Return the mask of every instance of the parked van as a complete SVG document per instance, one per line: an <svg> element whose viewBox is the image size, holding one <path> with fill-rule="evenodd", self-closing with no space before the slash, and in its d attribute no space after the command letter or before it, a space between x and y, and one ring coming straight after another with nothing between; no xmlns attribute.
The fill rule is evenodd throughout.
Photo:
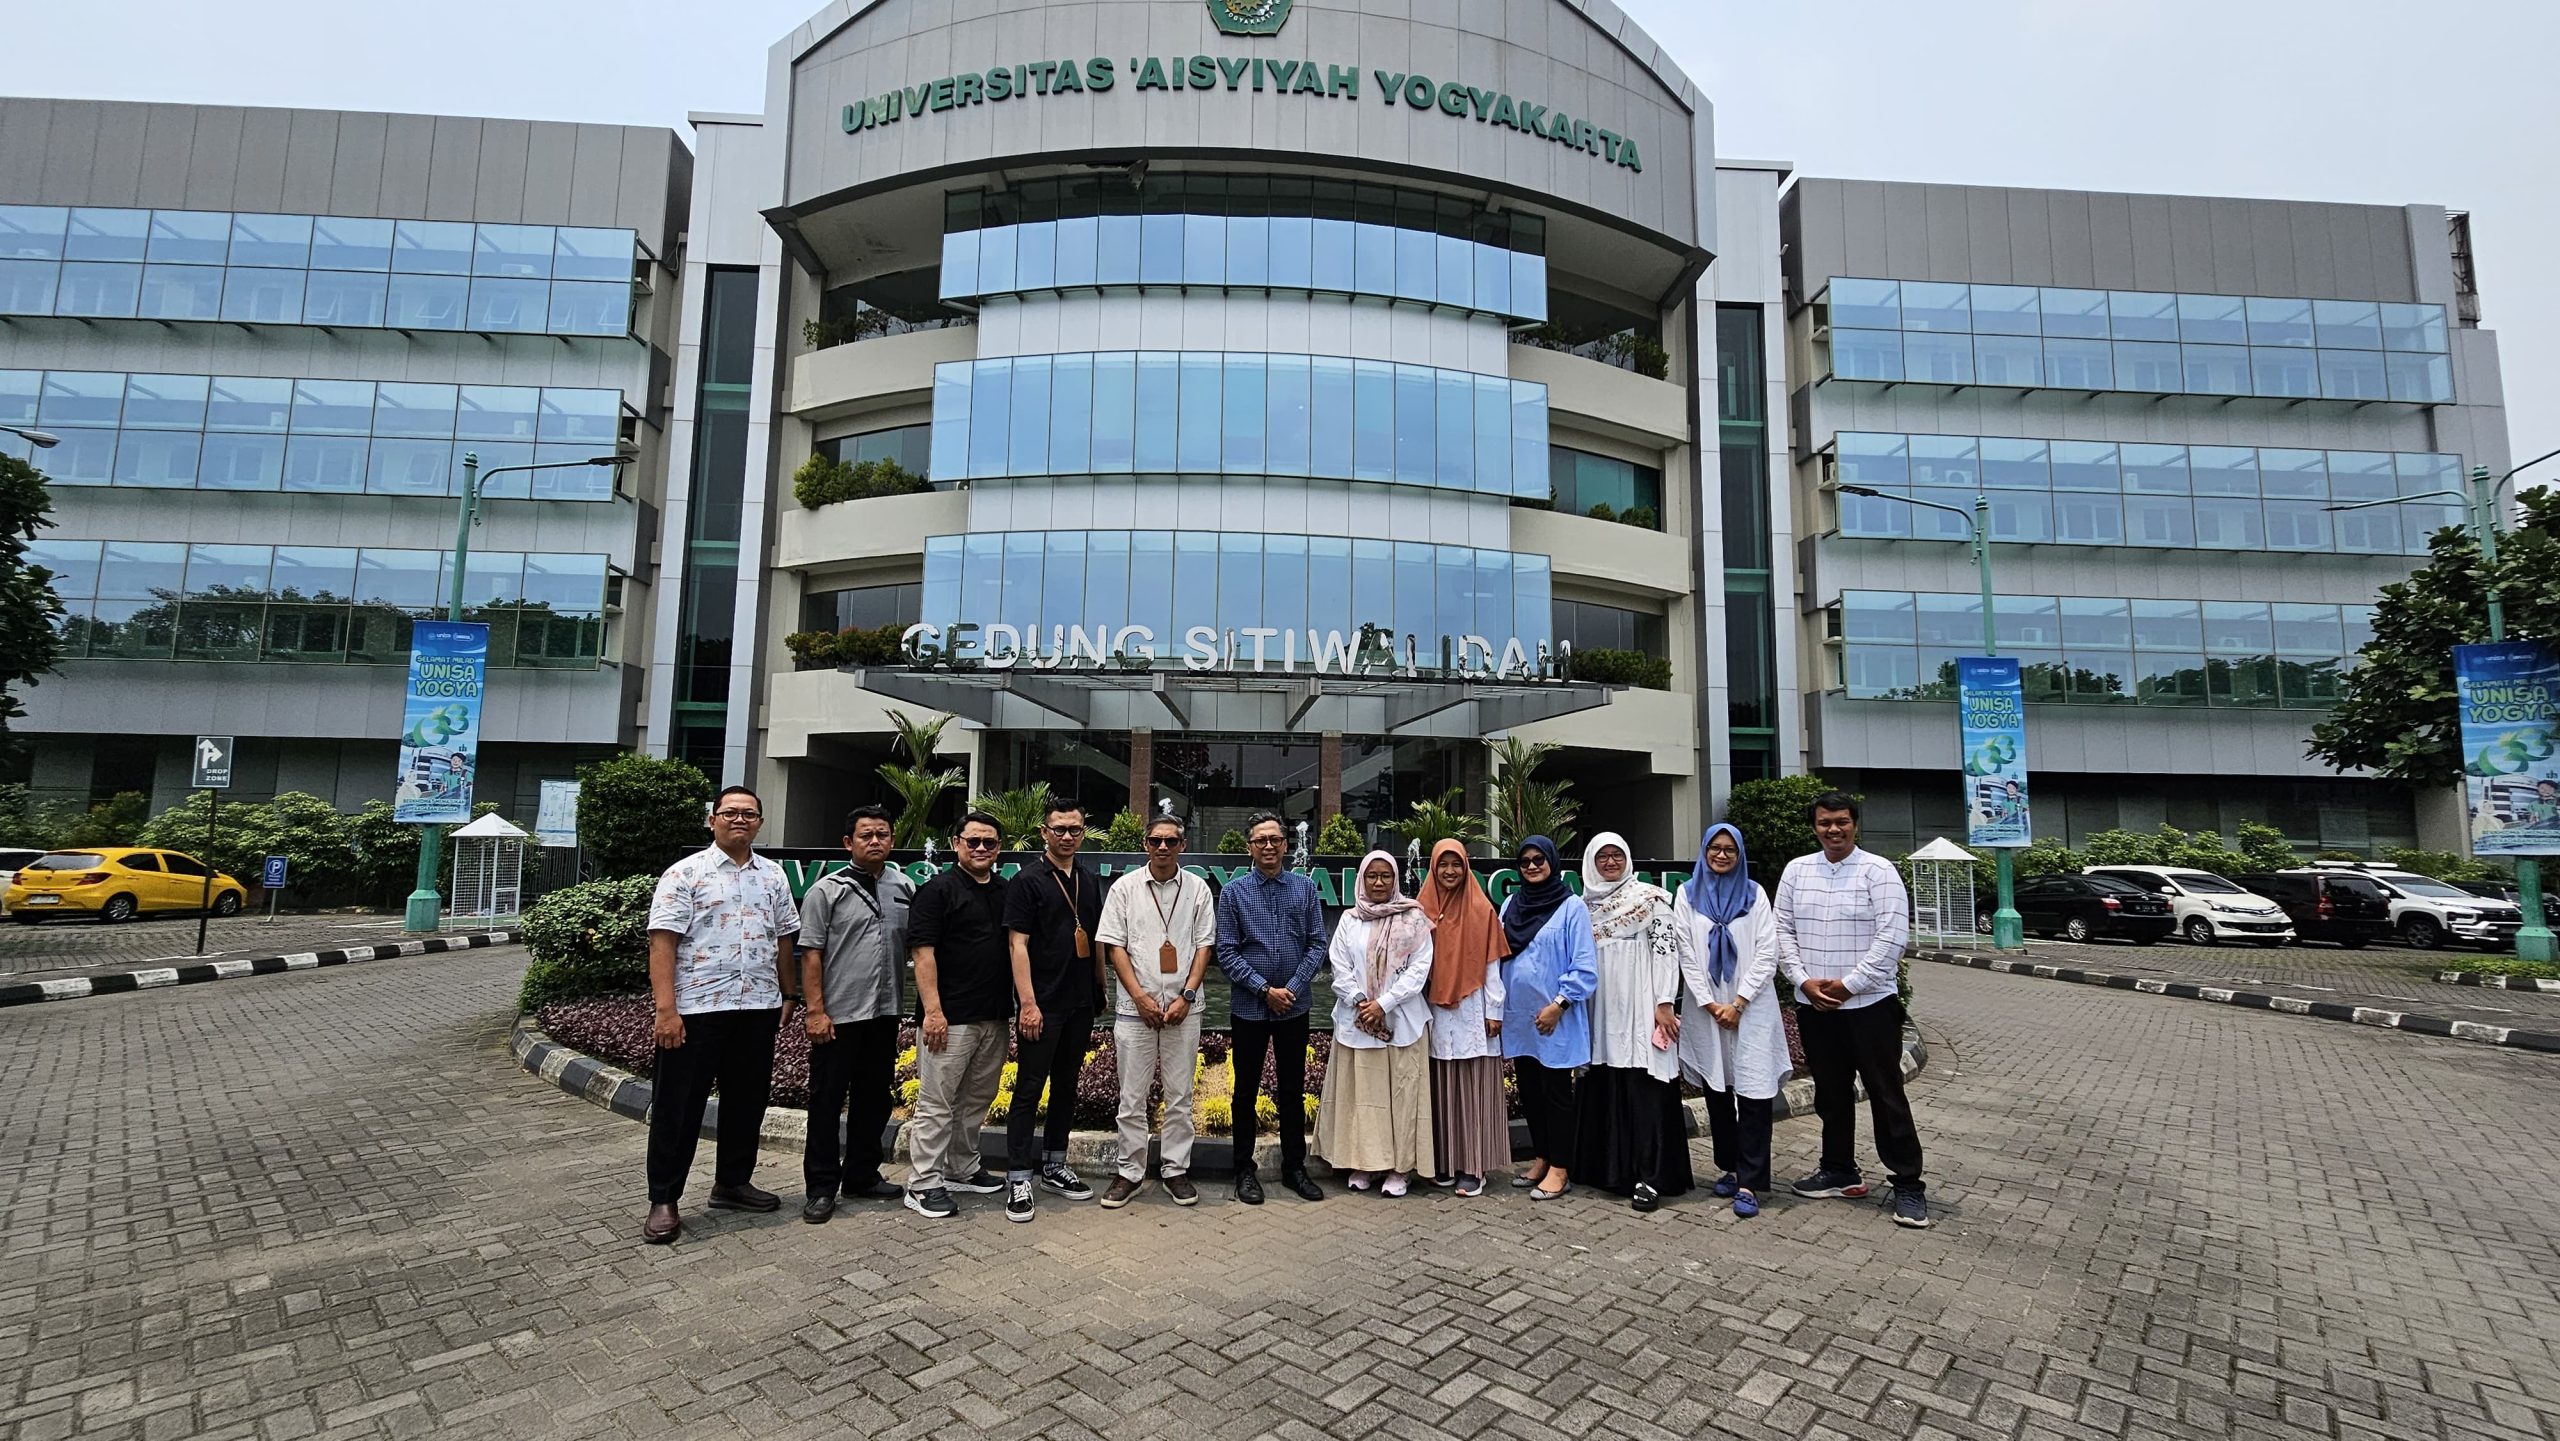
<svg viewBox="0 0 2560 1441"><path fill-rule="evenodd" d="M2300 940L2325 942L2356 949L2392 937L2389 901L2378 885L2360 875L2339 871L2298 869L2279 872L2235 875L2229 879L2252 892L2267 897L2283 909Z"/></svg>

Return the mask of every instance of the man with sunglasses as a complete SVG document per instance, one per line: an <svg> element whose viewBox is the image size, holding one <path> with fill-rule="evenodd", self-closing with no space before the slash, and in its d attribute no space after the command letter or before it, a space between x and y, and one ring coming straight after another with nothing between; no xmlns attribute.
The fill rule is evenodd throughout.
<svg viewBox="0 0 2560 1441"><path fill-rule="evenodd" d="M1237 1200L1259 1206L1264 1198L1253 1157L1257 1126L1255 1103L1266 1054L1272 1057L1282 1156L1280 1179L1285 1187L1309 1202L1323 1199L1323 1192L1305 1171L1305 1073L1312 985L1329 947L1316 890L1310 878L1285 870L1285 828L1278 815L1263 811L1249 821L1246 840L1253 870L1226 883L1217 898L1217 961L1231 983L1234 1088L1231 1119Z"/></svg>
<svg viewBox="0 0 2560 1441"><path fill-rule="evenodd" d="M1005 910L1017 1008L1017 1066L1007 1124L1006 1219L1026 1223L1034 1217L1034 1182L1072 1201L1092 1200L1095 1192L1068 1164L1067 1151L1080 1079L1101 997L1105 963L1097 941L1104 892L1098 875L1076 856L1086 832L1082 808L1072 800L1051 803L1042 823L1043 854L1015 876ZM1040 1126L1039 1102L1046 1087L1046 1126ZM1035 1127L1042 1132L1043 1149L1033 1151Z"/></svg>
<svg viewBox="0 0 2560 1441"><path fill-rule="evenodd" d="M671 1244L681 1232L677 1203L694 1158L706 1108L715 1083L722 1098L710 1208L760 1212L776 1211L780 1198L751 1184L759 1135L769 1096L775 1041L787 998L798 1000L799 974L790 962L800 919L780 867L751 849L762 820L759 798L744 786L719 791L706 821L713 843L668 867L655 888L647 921L656 1049L647 1156L649 1208L641 1233L646 1244Z"/></svg>
<svg viewBox="0 0 2560 1441"><path fill-rule="evenodd" d="M1179 866L1187 829L1179 819L1159 815L1145 828L1146 868L1123 875L1110 887L1096 935L1120 984L1114 1035L1120 1080L1118 1173L1100 1200L1105 1209L1124 1207L1144 1186L1148 1154L1150 1089L1159 1082L1162 1088L1161 1175L1166 1192L1177 1205L1195 1205L1199 1194L1188 1176L1194 1139L1192 1084L1199 1047L1201 990L1215 943L1214 898L1205 880Z"/></svg>
<svg viewBox="0 0 2560 1441"><path fill-rule="evenodd" d="M1002 1189L1002 1180L982 1166L980 1133L1000 1084L1012 1006L1011 971L1003 919L1010 882L994 869L1001 844L999 823L982 811L970 811L952 837L956 864L918 888L910 904L908 931L919 1003L919 1096L909 1125L910 1168L904 1205L931 1220L957 1216L952 1189L989 1195Z"/></svg>

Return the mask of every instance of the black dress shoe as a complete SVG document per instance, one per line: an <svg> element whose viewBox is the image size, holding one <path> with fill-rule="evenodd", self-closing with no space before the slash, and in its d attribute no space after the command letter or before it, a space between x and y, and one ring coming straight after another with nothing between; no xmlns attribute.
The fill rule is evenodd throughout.
<svg viewBox="0 0 2560 1441"><path fill-rule="evenodd" d="M1237 1173L1235 1180L1235 1192L1237 1200L1248 1205L1258 1206L1264 1203L1264 1192L1255 1173L1246 1171Z"/></svg>
<svg viewBox="0 0 2560 1441"><path fill-rule="evenodd" d="M774 1212L780 1207L780 1198L773 1193L759 1189L750 1184L728 1187L713 1187L707 1198L707 1205L712 1209L764 1212Z"/></svg>
<svg viewBox="0 0 2560 1441"><path fill-rule="evenodd" d="M896 1199L903 1196L903 1189L875 1176L866 1183L848 1183L841 1187L839 1194L845 1200L878 1199Z"/></svg>
<svg viewBox="0 0 2560 1441"><path fill-rule="evenodd" d="M670 1244L676 1239L681 1230L677 1207L672 1203L656 1203L651 1206L644 1221L642 1236L645 1243L655 1245Z"/></svg>
<svg viewBox="0 0 2560 1441"><path fill-rule="evenodd" d="M832 1194L811 1194L805 1198L800 1217L807 1223L814 1225L825 1224L833 1215L837 1206L837 1198Z"/></svg>
<svg viewBox="0 0 2560 1441"><path fill-rule="evenodd" d="M1302 1166L1285 1172L1282 1177L1282 1185L1306 1201L1321 1201L1325 1196L1324 1192Z"/></svg>

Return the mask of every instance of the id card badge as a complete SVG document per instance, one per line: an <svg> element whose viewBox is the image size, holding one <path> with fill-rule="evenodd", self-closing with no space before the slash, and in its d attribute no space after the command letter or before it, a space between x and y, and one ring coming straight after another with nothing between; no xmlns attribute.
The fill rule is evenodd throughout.
<svg viewBox="0 0 2560 1441"><path fill-rule="evenodd" d="M1075 955L1080 959L1090 958L1091 952L1089 934L1080 924L1074 930Z"/></svg>
<svg viewBox="0 0 2560 1441"><path fill-rule="evenodd" d="M1175 974L1179 967L1178 951L1170 941L1160 942L1159 959L1160 973L1168 975Z"/></svg>

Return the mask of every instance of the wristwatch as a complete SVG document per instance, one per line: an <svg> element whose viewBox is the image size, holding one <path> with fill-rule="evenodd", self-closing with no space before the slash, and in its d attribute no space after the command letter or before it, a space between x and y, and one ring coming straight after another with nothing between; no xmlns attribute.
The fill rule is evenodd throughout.
<svg viewBox="0 0 2560 1441"><path fill-rule="evenodd" d="M1180 999L1189 1004L1196 1005L1200 1002L1202 991L1200 987L1195 986L1182 990L1179 994Z"/></svg>

